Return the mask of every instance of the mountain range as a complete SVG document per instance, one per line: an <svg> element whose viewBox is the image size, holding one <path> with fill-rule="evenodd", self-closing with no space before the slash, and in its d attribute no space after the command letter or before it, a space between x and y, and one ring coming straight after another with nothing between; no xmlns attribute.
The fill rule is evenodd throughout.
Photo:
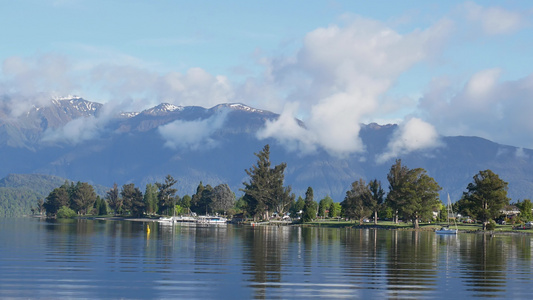
<svg viewBox="0 0 533 300"><path fill-rule="evenodd" d="M386 175L395 158L383 163L375 162L376 155L384 152L398 125L363 124L359 134L366 148L366 152L343 157L335 157L322 150L307 154L291 151L274 139L257 139L257 132L264 127L266 121L278 119L278 114L240 104L222 104L209 108L193 106L183 107L165 103L140 112L112 112L105 105L76 97L52 99L47 105L35 106L15 116L6 107L0 108L0 178L12 173L54 175L74 181L83 181L106 186L117 184L134 183L144 189L145 183L161 182L168 173L178 180L178 195L193 194L199 183L215 185L226 182L238 196L243 181L248 180L245 170L257 162L254 154L262 150L265 144L270 144L272 164L287 163L285 183L292 186L295 193L303 196L308 185L314 189L316 201L329 194L336 201L342 201L352 182L361 178L366 180L379 179L387 191ZM496 143L477 137L455 136L443 136L441 146L428 150L412 152L401 157L403 164L410 168L424 168L443 188L442 193L449 193L454 201L459 198L474 175L481 170L491 169L509 184L509 196L514 200L533 197L533 151Z"/></svg>

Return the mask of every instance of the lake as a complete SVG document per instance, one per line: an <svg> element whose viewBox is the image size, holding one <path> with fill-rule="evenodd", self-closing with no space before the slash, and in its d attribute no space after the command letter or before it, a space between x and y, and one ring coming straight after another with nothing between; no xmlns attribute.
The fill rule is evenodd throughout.
<svg viewBox="0 0 533 300"><path fill-rule="evenodd" d="M332 298L365 299L401 298L432 299L486 297L520 299L531 298L532 276L532 236L517 234L507 235L461 234L457 236L439 236L432 232L306 227L259 227L229 225L225 226L198 227L124 221L75 220L55 222L31 218L0 219L0 299L28 298L117 299L252 299ZM145 229L150 225L150 233Z"/></svg>

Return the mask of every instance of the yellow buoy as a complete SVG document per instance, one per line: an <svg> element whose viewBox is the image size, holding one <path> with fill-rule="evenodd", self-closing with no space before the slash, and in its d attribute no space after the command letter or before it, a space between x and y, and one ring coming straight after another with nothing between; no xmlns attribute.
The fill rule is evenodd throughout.
<svg viewBox="0 0 533 300"><path fill-rule="evenodd" d="M150 233L150 229L149 226L147 226L146 231L148 233Z"/></svg>

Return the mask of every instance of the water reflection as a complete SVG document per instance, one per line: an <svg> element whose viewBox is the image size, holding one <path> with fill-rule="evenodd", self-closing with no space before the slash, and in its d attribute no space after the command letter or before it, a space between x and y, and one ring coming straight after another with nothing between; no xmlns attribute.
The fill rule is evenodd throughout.
<svg viewBox="0 0 533 300"><path fill-rule="evenodd" d="M64 222L52 222L29 219L0 221L0 298L173 298L232 299L239 298L274 299L322 297L327 298L464 298L481 297L504 298L527 298L532 281L532 237L527 235L505 235L461 234L457 236L439 236L429 232L291 227L266 227L226 226L220 227L166 226L156 223L113 221L79 220Z"/></svg>

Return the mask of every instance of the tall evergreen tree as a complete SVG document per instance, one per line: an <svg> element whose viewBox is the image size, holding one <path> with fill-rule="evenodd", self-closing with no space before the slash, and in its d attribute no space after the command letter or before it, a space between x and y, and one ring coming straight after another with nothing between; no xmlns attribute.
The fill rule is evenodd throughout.
<svg viewBox="0 0 533 300"><path fill-rule="evenodd" d="M160 212L163 213L169 214L169 210L174 207L175 203L175 195L178 190L172 187L178 182L171 175L167 175L164 183L155 183L159 190L158 197L158 203Z"/></svg>
<svg viewBox="0 0 533 300"><path fill-rule="evenodd" d="M375 179L371 181L370 181L368 185L371 195L371 203L372 209L374 213L374 224L377 225L378 215L378 211L382 208L384 200L384 196L385 194L383 189L381 185L381 182L376 179Z"/></svg>
<svg viewBox="0 0 533 300"><path fill-rule="evenodd" d="M317 204L314 200L314 193L312 188L310 187L309 186L306 192L304 203L305 202L303 211L302 216L302 221L305 222L309 222L316 218L318 205Z"/></svg>
<svg viewBox="0 0 533 300"><path fill-rule="evenodd" d="M387 177L389 184L389 192L386 198L386 205L391 208L393 212L394 222L397 223L398 221L398 213L400 208L402 204L401 192L401 187L406 179L406 176L409 169L401 164L401 159L397 159L394 165L392 165Z"/></svg>
<svg viewBox="0 0 533 300"><path fill-rule="evenodd" d="M144 201L146 209L146 213L149 214L153 214L157 213L158 209L158 190L157 186L150 183L146 185L144 196Z"/></svg>
<svg viewBox="0 0 533 300"><path fill-rule="evenodd" d="M499 178L499 176L490 170L484 170L486 171L481 171L473 177L473 182L468 184L467 191L463 193L459 206L462 207L463 212L483 222L483 230L485 230L490 220L499 216L501 210L504 206L509 204L510 199L507 197L508 183Z"/></svg>
<svg viewBox="0 0 533 300"><path fill-rule="evenodd" d="M256 219L260 217L264 219L268 219L269 211L274 212L283 213L289 208L290 204L293 200L290 187L283 187L285 165L287 164L283 163L272 168L270 160L270 148L268 144L260 152L254 154L258 159L256 165L245 171L250 178L250 182L243 182L244 188L240 190L244 192L243 198L246 203L247 212Z"/></svg>
<svg viewBox="0 0 533 300"><path fill-rule="evenodd" d="M109 206L113 211L116 215L118 212L118 214L122 213L123 203L122 199L120 198L119 191L117 183L114 183L113 188L110 189L106 194L106 199L108 202Z"/></svg>
<svg viewBox="0 0 533 300"><path fill-rule="evenodd" d="M130 211L132 216L141 217L143 216L145 209L145 204L143 200L143 196L141 191L132 183L123 185L121 193L124 202L124 206L126 210Z"/></svg>
<svg viewBox="0 0 533 300"><path fill-rule="evenodd" d="M344 214L347 218L354 219L358 220L361 225L364 219L365 218L369 217L372 212L372 195L370 190L363 179L359 179L359 181L352 182L352 188L347 192L344 200L341 204Z"/></svg>

